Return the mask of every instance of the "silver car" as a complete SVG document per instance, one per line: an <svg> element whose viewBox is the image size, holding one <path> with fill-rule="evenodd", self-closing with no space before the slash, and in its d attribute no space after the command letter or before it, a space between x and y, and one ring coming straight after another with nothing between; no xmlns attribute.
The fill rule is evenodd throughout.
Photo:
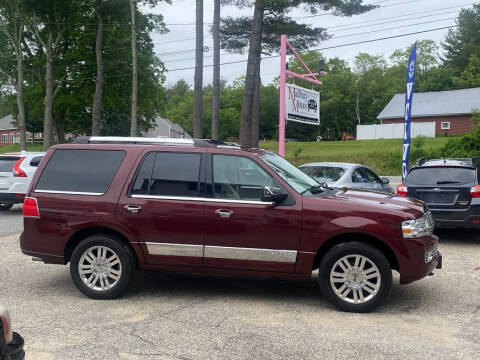
<svg viewBox="0 0 480 360"><path fill-rule="evenodd" d="M309 175L321 183L325 183L331 187L345 187L355 189L362 189L378 191L388 193L393 193L393 189L389 184L389 179L384 177L380 178L376 173L367 167L359 164L327 162L320 162L316 163L310 163L302 165L299 168L305 173Z"/></svg>

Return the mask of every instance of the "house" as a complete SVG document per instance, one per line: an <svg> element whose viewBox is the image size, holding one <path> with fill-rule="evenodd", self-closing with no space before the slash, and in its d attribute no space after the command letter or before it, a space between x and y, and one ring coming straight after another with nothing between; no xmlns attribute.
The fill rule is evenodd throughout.
<svg viewBox="0 0 480 360"><path fill-rule="evenodd" d="M8 115L0 119L0 146L2 147L17 143L19 142L19 138L20 134L19 135L18 128L13 124L14 120L13 115Z"/></svg>
<svg viewBox="0 0 480 360"><path fill-rule="evenodd" d="M0 119L0 147L2 147L18 143L20 142L20 134L17 126L16 126L14 117L10 114ZM42 142L43 137L43 133L36 133L26 132L27 142Z"/></svg>
<svg viewBox="0 0 480 360"><path fill-rule="evenodd" d="M155 127L147 131L144 135L146 137L155 137L176 138L184 138L191 139L191 136L181 127L177 124L172 122L165 118L157 117L155 121L156 125Z"/></svg>
<svg viewBox="0 0 480 360"><path fill-rule="evenodd" d="M438 135L446 133L450 135L460 135L472 131L472 110L476 109L480 110L480 88L471 88L459 90L421 93L414 93L413 98L411 119L413 123L430 122L435 122L435 134ZM405 102L405 94L396 94L390 101L377 117L382 124L404 123Z"/></svg>

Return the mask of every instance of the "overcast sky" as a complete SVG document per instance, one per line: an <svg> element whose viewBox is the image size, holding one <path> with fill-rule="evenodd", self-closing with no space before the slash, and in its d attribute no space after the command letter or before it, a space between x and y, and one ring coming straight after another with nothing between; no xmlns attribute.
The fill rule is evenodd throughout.
<svg viewBox="0 0 480 360"><path fill-rule="evenodd" d="M470 7L474 1L462 0L366 0L365 3L376 3L382 7L360 15L349 17L339 17L327 14L297 20L315 27L324 27L334 37L330 39L313 48L321 48L392 36L454 25L461 7ZM144 7L143 11L164 15L170 33L161 35L156 33L152 34L156 52L169 70L175 70L167 72L167 86L183 78L192 85L194 69L176 70L194 67L195 29L195 0L172 0L172 6L164 3L152 9ZM323 50L324 57L338 57L351 62L359 52L366 52L373 55L383 55L386 59L395 49L407 47L417 40L430 39L440 42L449 30L445 29L425 33L355 45ZM204 54L204 65L212 64L212 38L209 30L213 15L213 0L204 0L204 44L211 50ZM279 73L279 58L262 60L261 74L263 83L269 83ZM246 62L221 66L221 78L230 82L245 73ZM253 16L253 8L240 10L233 7L222 6L221 16ZM227 54L222 50L221 63L246 59L248 55ZM212 81L212 67L204 67L204 85ZM292 18L311 15L299 9L291 13Z"/></svg>

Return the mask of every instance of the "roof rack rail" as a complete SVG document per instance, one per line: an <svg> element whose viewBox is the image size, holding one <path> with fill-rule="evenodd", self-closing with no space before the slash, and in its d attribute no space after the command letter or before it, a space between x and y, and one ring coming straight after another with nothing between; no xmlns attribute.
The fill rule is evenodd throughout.
<svg viewBox="0 0 480 360"><path fill-rule="evenodd" d="M131 137L109 136L82 136L77 138L72 142L75 144L87 144L95 142L106 143L143 143L172 144L182 144L193 145L194 141L190 139L166 138L159 138L137 137Z"/></svg>

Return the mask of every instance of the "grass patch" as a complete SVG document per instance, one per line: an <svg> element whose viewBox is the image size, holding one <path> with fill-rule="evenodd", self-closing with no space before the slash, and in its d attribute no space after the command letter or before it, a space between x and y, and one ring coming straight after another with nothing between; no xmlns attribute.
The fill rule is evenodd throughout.
<svg viewBox="0 0 480 360"><path fill-rule="evenodd" d="M18 144L14 144L3 147L0 147L0 154L14 152L19 152L20 150L20 145ZM33 145L29 144L31 145L27 145L27 151L35 152L39 152L43 151L43 145L39 144Z"/></svg>
<svg viewBox="0 0 480 360"><path fill-rule="evenodd" d="M401 169L403 145L403 139L382 139L378 140L340 141L308 142L288 142L285 147L286 159L298 166L305 163L321 161L357 163L366 165L381 175L401 175ZM420 148L415 148L415 139L412 139L410 162L411 166L420 157L426 154L438 152L446 143L449 138L445 137L438 137L436 138L425 138L421 140ZM260 147L278 152L278 143L273 141L264 142L260 141Z"/></svg>

